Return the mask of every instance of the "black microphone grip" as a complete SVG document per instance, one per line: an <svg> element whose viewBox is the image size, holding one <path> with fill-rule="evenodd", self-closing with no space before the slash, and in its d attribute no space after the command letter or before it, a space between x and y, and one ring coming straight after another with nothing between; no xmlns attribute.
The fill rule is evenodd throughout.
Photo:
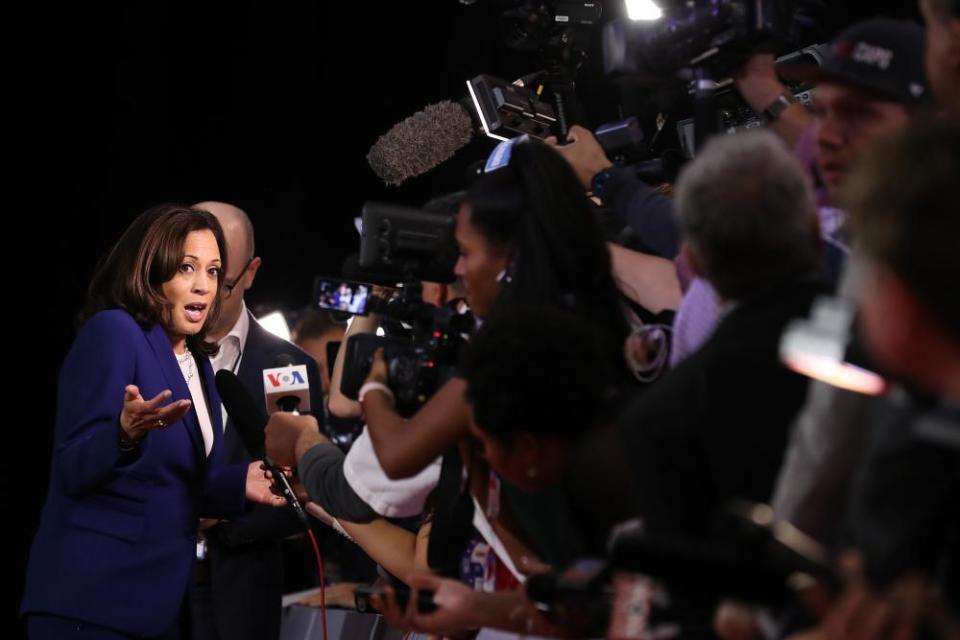
<svg viewBox="0 0 960 640"><path fill-rule="evenodd" d="M273 474L274 481L289 505L294 511L304 527L309 530L311 528L307 514L303 508L292 487L287 477L283 474L282 470L277 467L268 456L264 456L263 461L264 467Z"/></svg>
<svg viewBox="0 0 960 640"><path fill-rule="evenodd" d="M236 375L231 371L224 369L216 373L215 383L223 403L241 441L252 458L262 460L265 466L271 473L278 488L305 528L310 529L309 519L287 478L265 453L264 443L265 439L264 432L266 421L263 413Z"/></svg>

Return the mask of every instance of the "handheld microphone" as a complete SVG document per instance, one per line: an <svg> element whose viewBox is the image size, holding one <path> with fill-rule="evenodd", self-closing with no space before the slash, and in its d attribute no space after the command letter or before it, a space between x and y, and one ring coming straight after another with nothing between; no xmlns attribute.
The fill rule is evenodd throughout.
<svg viewBox="0 0 960 640"><path fill-rule="evenodd" d="M265 423L262 412L237 376L226 368L217 372L215 379L216 386L224 406L246 450L253 458L262 460L265 466L272 474L276 484L289 505L294 511L306 530L310 529L309 519L287 478L265 453Z"/></svg>
<svg viewBox="0 0 960 640"><path fill-rule="evenodd" d="M306 365L296 365L289 354L279 354L274 362L274 367L263 371L264 397L268 415L278 411L297 413L304 413L310 411L310 396Z"/></svg>

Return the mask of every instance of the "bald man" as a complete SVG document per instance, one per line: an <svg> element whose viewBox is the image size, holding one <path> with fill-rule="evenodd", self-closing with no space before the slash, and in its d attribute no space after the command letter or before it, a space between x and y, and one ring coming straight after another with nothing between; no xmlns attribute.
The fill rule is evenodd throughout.
<svg viewBox="0 0 960 640"><path fill-rule="evenodd" d="M289 509L250 509L244 517L216 525L206 530L206 549L199 547L197 575L191 594L191 623L194 640L266 640L279 638L283 584L281 539L299 531L299 523ZM214 370L228 369L234 371L254 399L263 398L262 370L274 367L279 354L289 355L296 364L306 365L310 387L311 412L320 412L322 407L321 380L316 362L301 349L263 329L245 306L244 297L253 284L262 261L256 256L254 231L251 221L244 211L230 203L207 201L193 206L211 212L221 222L227 246L227 271L221 291L222 304L219 322L208 335L220 345L220 350L212 360ZM225 416L224 448L231 464L251 460L229 419Z"/></svg>
<svg viewBox="0 0 960 640"><path fill-rule="evenodd" d="M255 256L254 231L251 221L243 210L231 204L213 201L206 201L192 205L196 208L208 211L216 217L222 226L227 244L228 265L230 273L226 274L223 285L221 314L217 323L208 334L210 339L220 342L227 336L241 318L245 310L244 296L246 291L251 288L262 260Z"/></svg>

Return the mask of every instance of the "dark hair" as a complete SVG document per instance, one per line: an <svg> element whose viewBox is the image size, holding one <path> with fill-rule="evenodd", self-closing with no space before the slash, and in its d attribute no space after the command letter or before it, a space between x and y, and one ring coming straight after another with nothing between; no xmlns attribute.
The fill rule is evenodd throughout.
<svg viewBox="0 0 960 640"><path fill-rule="evenodd" d="M221 268L218 275L218 290L221 285L228 266L224 238L221 226L213 214L178 204L164 203L150 208L135 219L108 253L101 259L88 290L87 302L80 316L81 324L98 312L109 309L124 309L144 328L163 322L164 317L170 313L170 304L162 293L162 285L174 277L183 258L185 238L193 231L209 230L214 234L221 256ZM216 295L206 322L198 334L187 337L187 344L191 350L209 355L216 354L218 347L216 343L206 341L207 328L214 325L220 313L221 297Z"/></svg>
<svg viewBox="0 0 960 640"><path fill-rule="evenodd" d="M509 165L481 177L470 187L465 201L470 207L472 224L478 228L489 243L507 249L509 283L504 286L491 313L492 318L502 309L521 303L558 307L575 313L590 323L605 341L609 356L624 362L623 349L628 329L620 304L619 294L611 274L610 258L600 224L577 178L567 161L547 145L537 140L528 140L513 145Z"/></svg>
<svg viewBox="0 0 960 640"><path fill-rule="evenodd" d="M520 431L572 441L579 439L596 422L609 382L609 360L601 347L599 337L581 318L553 307L519 305L504 310L499 316L488 321L477 333L466 352L462 370L468 383L467 396L472 405L476 426L508 445Z"/></svg>
<svg viewBox="0 0 960 640"><path fill-rule="evenodd" d="M919 121L899 134L881 141L853 173L843 194L844 204L850 213L857 244L866 255L886 265L898 275L954 339L960 341L960 297L957 293L957 280L960 275L960 195L956 183L960 170L960 118L952 116Z"/></svg>

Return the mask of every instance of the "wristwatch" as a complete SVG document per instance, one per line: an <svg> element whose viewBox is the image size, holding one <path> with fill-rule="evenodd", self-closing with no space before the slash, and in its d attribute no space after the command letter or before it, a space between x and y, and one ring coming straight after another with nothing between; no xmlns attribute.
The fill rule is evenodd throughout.
<svg viewBox="0 0 960 640"><path fill-rule="evenodd" d="M784 92L778 96L771 104L764 109L761 115L767 123L772 123L776 121L784 111L792 105L798 102L797 98L790 92Z"/></svg>
<svg viewBox="0 0 960 640"><path fill-rule="evenodd" d="M612 176L609 167L596 173L591 180L591 193L602 200L605 194L607 184Z"/></svg>

